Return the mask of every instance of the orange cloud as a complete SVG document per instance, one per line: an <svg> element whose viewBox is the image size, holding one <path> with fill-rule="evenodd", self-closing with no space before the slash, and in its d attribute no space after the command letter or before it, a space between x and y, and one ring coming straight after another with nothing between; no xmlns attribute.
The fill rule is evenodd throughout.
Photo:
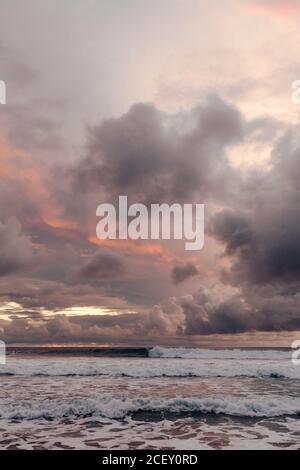
<svg viewBox="0 0 300 470"><path fill-rule="evenodd" d="M112 240L108 239L106 240L102 240L98 239L95 235L89 236L89 242L95 245L107 248L115 248L121 251L133 253L137 254L141 254L159 256L163 254L162 248L158 244L146 243L139 243L134 241L128 240Z"/></svg>
<svg viewBox="0 0 300 470"><path fill-rule="evenodd" d="M286 16L290 16L300 11L300 0L251 0L243 2L241 6L243 11L248 14L257 15L263 15Z"/></svg>
<svg viewBox="0 0 300 470"><path fill-rule="evenodd" d="M32 155L22 149L15 148L7 141L3 135L0 135L0 178L5 181L9 182L17 188L21 188L28 200L32 202L36 208L40 220L31 220L30 223L36 223L41 221L53 228L71 229L75 229L76 225L60 216L60 210L55 203L47 187L46 179L42 168L36 165L36 162Z"/></svg>

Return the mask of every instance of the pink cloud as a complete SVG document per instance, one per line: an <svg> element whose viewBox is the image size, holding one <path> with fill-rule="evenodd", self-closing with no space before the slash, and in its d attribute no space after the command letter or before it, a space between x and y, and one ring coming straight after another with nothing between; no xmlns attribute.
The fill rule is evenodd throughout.
<svg viewBox="0 0 300 470"><path fill-rule="evenodd" d="M249 14L256 15L266 15L285 16L289 16L298 12L300 12L300 0L250 0L242 3L242 7L243 11Z"/></svg>

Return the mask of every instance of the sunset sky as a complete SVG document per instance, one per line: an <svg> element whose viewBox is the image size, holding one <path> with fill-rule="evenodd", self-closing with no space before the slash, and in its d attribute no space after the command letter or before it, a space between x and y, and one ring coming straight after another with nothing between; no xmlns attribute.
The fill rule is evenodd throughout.
<svg viewBox="0 0 300 470"><path fill-rule="evenodd" d="M8 343L58 344L63 343L205 345L288 345L300 336L300 106L292 103L292 83L300 78L300 0L51 0L0 0L0 79L7 83L7 105L0 105L0 338ZM171 241L99 241L96 236L96 208L102 202L115 203L119 195L127 195L130 203L200 203L206 206L204 250L185 252L184 243Z"/></svg>

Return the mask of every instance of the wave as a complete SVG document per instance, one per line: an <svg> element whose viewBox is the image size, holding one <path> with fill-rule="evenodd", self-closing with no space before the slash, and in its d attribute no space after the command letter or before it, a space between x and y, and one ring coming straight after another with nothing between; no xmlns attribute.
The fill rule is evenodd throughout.
<svg viewBox="0 0 300 470"><path fill-rule="evenodd" d="M86 357L84 356L93 357L148 357L149 348L144 347L93 347L85 346L81 347L77 346L64 346L60 347L56 346L33 346L35 347L25 346L20 347L12 346L7 346L7 356L43 356L47 357L56 356L68 356L75 357L73 356Z"/></svg>
<svg viewBox="0 0 300 470"><path fill-rule="evenodd" d="M290 359L286 361L254 360L234 360L208 359L204 360L192 359L166 359L161 360L135 359L110 360L98 359L83 359L79 360L67 358L54 360L20 359L9 359L5 366L0 366L0 376L39 377L94 377L101 376L109 378L118 378L125 377L137 379L148 379L162 377L172 378L203 377L209 378L214 377L236 377L289 379L300 380L300 367L293 365Z"/></svg>
<svg viewBox="0 0 300 470"><path fill-rule="evenodd" d="M283 360L291 358L291 353L289 350L269 349L217 349L185 348L169 348L157 346L149 350L149 357L154 358L168 358L197 359L212 359L247 360Z"/></svg>
<svg viewBox="0 0 300 470"><path fill-rule="evenodd" d="M85 357L118 358L173 358L218 359L262 359L279 360L289 358L291 354L290 350L286 348L269 349L244 349L215 349L175 347L168 347L156 346L150 348L126 347L7 347L7 353L8 357L25 356L50 358L57 357L77 357L81 358Z"/></svg>
<svg viewBox="0 0 300 470"><path fill-rule="evenodd" d="M249 400L235 397L193 398L153 399L136 399L103 397L99 398L80 399L64 402L45 401L41 404L33 406L29 404L14 406L7 406L0 410L0 419L15 420L56 419L70 417L103 417L113 419L121 419L141 413L148 413L165 415L204 414L224 415L240 417L262 418L284 416L300 416L300 400L292 398L282 399L266 399L260 398Z"/></svg>

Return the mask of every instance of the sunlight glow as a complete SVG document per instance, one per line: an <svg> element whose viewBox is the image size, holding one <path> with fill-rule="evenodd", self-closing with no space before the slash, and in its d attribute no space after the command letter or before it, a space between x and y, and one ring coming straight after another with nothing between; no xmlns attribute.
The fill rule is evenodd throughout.
<svg viewBox="0 0 300 470"><path fill-rule="evenodd" d="M13 302L5 302L0 305L0 320L9 320L12 316L29 317L33 318L37 315L41 315L40 319L49 319L54 317L57 315L63 315L71 317L74 316L85 316L118 315L122 313L127 314L136 314L136 312L132 310L126 310L118 308L101 307L93 306L76 306L59 310L50 310L43 308L26 311L20 304Z"/></svg>
<svg viewBox="0 0 300 470"><path fill-rule="evenodd" d="M61 314L69 316L89 316L110 315L119 315L120 311L118 310L105 307L89 306L75 306L77 307L72 307L68 308L58 311L54 312L57 314ZM127 313L134 313L132 312L124 312Z"/></svg>

